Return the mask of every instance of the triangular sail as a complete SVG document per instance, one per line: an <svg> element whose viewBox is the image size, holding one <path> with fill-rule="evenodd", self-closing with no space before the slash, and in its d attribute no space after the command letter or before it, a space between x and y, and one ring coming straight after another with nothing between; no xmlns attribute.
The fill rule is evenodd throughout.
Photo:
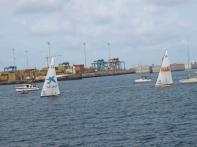
<svg viewBox="0 0 197 147"><path fill-rule="evenodd" d="M162 60L162 63L158 78L156 84L156 86L164 86L173 84L172 76L171 71L170 64L169 62L167 50L166 50L165 54Z"/></svg>
<svg viewBox="0 0 197 147"><path fill-rule="evenodd" d="M52 57L51 62L51 63L46 76L45 79L45 81L42 89L41 96L41 97L48 96L55 96L60 95L60 92L57 79L56 74L54 62L54 60Z"/></svg>

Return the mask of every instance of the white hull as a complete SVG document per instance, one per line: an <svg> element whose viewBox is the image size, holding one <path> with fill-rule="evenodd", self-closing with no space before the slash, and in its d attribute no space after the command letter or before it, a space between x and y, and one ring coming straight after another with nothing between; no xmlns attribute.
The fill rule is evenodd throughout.
<svg viewBox="0 0 197 147"><path fill-rule="evenodd" d="M135 83L147 83L153 81L150 79L139 79L135 80Z"/></svg>
<svg viewBox="0 0 197 147"><path fill-rule="evenodd" d="M171 84L164 84L156 85L154 86L159 88L160 86L160 88L169 87L173 85L173 83Z"/></svg>
<svg viewBox="0 0 197 147"><path fill-rule="evenodd" d="M61 96L61 94L56 94L58 95L53 95L43 96L39 96L42 97L54 97Z"/></svg>
<svg viewBox="0 0 197 147"><path fill-rule="evenodd" d="M31 91L35 91L40 89L37 87L35 88L16 88L16 92Z"/></svg>
<svg viewBox="0 0 197 147"><path fill-rule="evenodd" d="M197 78L189 78L187 79L179 80L180 83L185 84L197 83Z"/></svg>
<svg viewBox="0 0 197 147"><path fill-rule="evenodd" d="M16 92L20 92L29 91L35 91L40 89L37 85L33 84L21 84L16 87Z"/></svg>

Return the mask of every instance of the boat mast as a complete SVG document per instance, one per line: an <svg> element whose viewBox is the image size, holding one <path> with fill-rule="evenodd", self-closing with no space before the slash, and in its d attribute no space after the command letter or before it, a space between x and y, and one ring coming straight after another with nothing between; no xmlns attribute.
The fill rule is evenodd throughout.
<svg viewBox="0 0 197 147"><path fill-rule="evenodd" d="M49 68L49 63L51 59L51 51L50 47L51 43L49 42L47 42L48 48L48 54L47 61L47 65Z"/></svg>
<svg viewBox="0 0 197 147"><path fill-rule="evenodd" d="M187 62L188 66L188 76L190 77L191 76L190 73L190 52L189 45L189 41L187 41L187 57L188 59L187 60L188 64Z"/></svg>

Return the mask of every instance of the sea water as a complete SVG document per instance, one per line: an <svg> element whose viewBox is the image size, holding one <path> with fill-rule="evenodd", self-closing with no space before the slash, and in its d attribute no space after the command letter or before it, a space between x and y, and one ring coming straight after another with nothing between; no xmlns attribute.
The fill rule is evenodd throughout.
<svg viewBox="0 0 197 147"><path fill-rule="evenodd" d="M173 72L173 78L175 83L172 87L164 88L155 88L155 83L157 74L152 74L153 82L145 84L134 84L134 80L140 77L137 75L128 75L105 77L92 78L73 81L63 81L59 82L60 88L62 95L58 97L40 98L40 94L41 90L22 95L15 92L15 85L0 85L0 146L5 147L32 147L109 147L147 147L151 146L166 147L174 146L181 147L190 147L197 146L197 84L192 84L184 85L178 83L178 80L186 77L188 75L184 72ZM38 85L42 87L42 83Z"/></svg>

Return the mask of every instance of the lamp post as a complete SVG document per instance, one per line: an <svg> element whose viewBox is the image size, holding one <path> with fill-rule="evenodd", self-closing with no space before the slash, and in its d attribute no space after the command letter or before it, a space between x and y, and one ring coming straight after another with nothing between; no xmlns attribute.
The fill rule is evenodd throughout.
<svg viewBox="0 0 197 147"><path fill-rule="evenodd" d="M15 49L14 48L12 49L13 55L13 66L16 66L16 62L15 64L16 61L15 54Z"/></svg>
<svg viewBox="0 0 197 147"><path fill-rule="evenodd" d="M110 61L111 58L111 53L110 42L107 43L108 49L108 57Z"/></svg>
<svg viewBox="0 0 197 147"><path fill-rule="evenodd" d="M86 43L84 41L83 45L84 49L84 58L85 68L86 66Z"/></svg>
<svg viewBox="0 0 197 147"><path fill-rule="evenodd" d="M26 60L26 67L28 70L28 50L25 50Z"/></svg>

